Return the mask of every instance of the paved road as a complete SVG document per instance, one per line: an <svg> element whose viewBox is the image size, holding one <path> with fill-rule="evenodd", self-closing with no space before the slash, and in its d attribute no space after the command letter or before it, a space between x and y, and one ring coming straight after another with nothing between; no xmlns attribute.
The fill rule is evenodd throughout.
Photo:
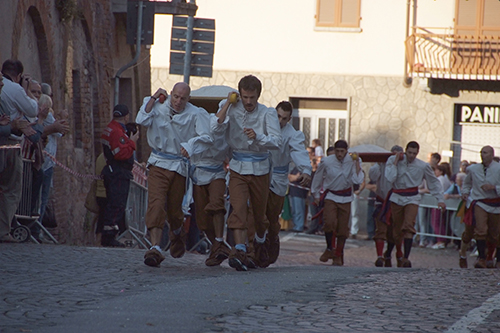
<svg viewBox="0 0 500 333"><path fill-rule="evenodd" d="M282 234L282 255L275 266L246 272L236 272L225 263L221 267L209 268L202 265L206 256L189 253L177 260L167 257L160 268L147 267L142 263L143 249L113 249L25 244L0 244L0 332L277 332L443 332L500 332L500 270L457 269L457 253L455 249L435 250L414 248L412 255L414 269L376 268L373 243L360 240L348 240L344 267L335 267L317 261L324 248L324 240L318 236Z"/></svg>

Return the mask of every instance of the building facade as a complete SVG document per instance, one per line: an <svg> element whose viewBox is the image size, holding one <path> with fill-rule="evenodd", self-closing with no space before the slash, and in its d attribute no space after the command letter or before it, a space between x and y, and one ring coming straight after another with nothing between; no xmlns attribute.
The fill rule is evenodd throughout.
<svg viewBox="0 0 500 333"><path fill-rule="evenodd" d="M126 11L116 11L110 0L19 0L0 2L0 26L3 36L0 46L0 58L2 62L8 59L19 59L24 63L25 72L38 81L48 83L52 86L55 117L61 116L63 110L68 110L71 131L58 141L57 160L65 167L55 166L53 195L58 226L54 234L61 242L71 244L83 244L91 242L91 221L86 217L85 198L92 180L86 175L95 175L95 159L102 149L100 141L101 131L111 119L113 102L114 78L116 71L134 57L136 47L126 44ZM144 95L150 94L150 81L149 49L143 47L138 65L124 72L121 79L120 102L128 105L134 117Z"/></svg>
<svg viewBox="0 0 500 333"><path fill-rule="evenodd" d="M235 3L229 0L198 0L198 17L216 19L214 70L212 78L191 77L190 82L193 89L209 85L224 85L235 87L242 76L252 73L262 79L263 84L262 103L273 106L283 99L294 103L294 125L304 131L309 144L318 137L327 147L340 138L347 139L352 147L361 144L375 144L387 149L396 143L403 146L413 139L421 144L420 158L426 160L428 153L439 152L457 168L459 159L478 160L481 145L489 144L500 150L500 127L496 113L500 104L500 61L498 57L500 28L500 2L493 0L414 0L409 2L394 0L278 0L272 1L258 0ZM177 81L182 81L182 76L168 74L171 18L157 19L155 30L165 32L160 38L157 33L152 52L152 88L164 87L168 89Z"/></svg>

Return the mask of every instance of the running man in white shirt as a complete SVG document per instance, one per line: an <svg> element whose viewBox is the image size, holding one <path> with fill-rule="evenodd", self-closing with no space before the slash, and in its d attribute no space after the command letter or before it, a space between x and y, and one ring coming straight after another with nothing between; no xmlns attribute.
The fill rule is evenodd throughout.
<svg viewBox="0 0 500 333"><path fill-rule="evenodd" d="M228 158L229 151L224 134L213 132L212 135L213 143L209 144L201 153L192 155L190 160L194 170L191 175L193 182L193 196L195 208L196 221L198 228L204 232L212 244L209 256L204 263L208 266L219 266L229 255L230 247L224 240L224 228L225 222L224 218L226 213L225 204L226 182L226 171L224 167L225 160ZM217 120L215 114L209 114L205 111L204 114L200 113L200 117L204 117L207 124L211 122L211 118L215 123Z"/></svg>
<svg viewBox="0 0 500 333"><path fill-rule="evenodd" d="M394 240L397 246L401 243L404 247L404 258L397 258L398 263L398 267L411 267L411 263L409 257L413 243L413 237L416 233L415 226L415 221L421 197L418 188L425 178L430 192L437 200L439 209L445 210L443 190L441 184L435 175L430 165L421 160L416 158L419 152L419 144L413 140L407 144L405 154L399 153L394 155L389 158L386 164L385 176L388 182L392 184L392 193L389 198L392 221L394 223L393 228ZM389 201L383 204L388 205Z"/></svg>
<svg viewBox="0 0 500 333"><path fill-rule="evenodd" d="M498 242L500 223L500 163L493 161L494 153L494 149L490 146L486 146L481 149L481 155L482 163L470 165L466 170L466 177L462 189L462 198L466 201L469 214L473 214L472 223L474 227L474 237L476 240L478 252L478 259L475 264L475 268L494 268L493 255ZM486 255L486 250L488 242L488 258Z"/></svg>
<svg viewBox="0 0 500 333"><path fill-rule="evenodd" d="M159 246L165 221L167 218L170 228L170 255L177 259L185 254L185 234L183 228L184 215L182 209L182 202L186 187L186 179L189 173L189 156L202 152L206 148L206 144L212 142L209 124L205 117L200 116L205 110L197 107L188 102L190 95L190 87L185 83L180 82L174 85L170 95L162 88L158 89L154 95L145 98L136 118L138 124L147 127L147 139L152 151L148 161L148 205L146 215L146 225L150 234L152 246L145 254L144 263L149 266L157 267L165 258L162 254ZM165 212L165 203L167 208Z"/></svg>
<svg viewBox="0 0 500 333"><path fill-rule="evenodd" d="M251 74L242 78L238 84L239 100L234 103L230 102L231 92L228 96L228 100L224 101L217 114L218 120L212 123L212 130L216 132L225 132L227 142L232 150L232 158L229 165L230 171L229 191L230 199L233 210L228 219L227 223L229 228L233 229L235 245L229 256L229 265L239 271L243 271L256 266L256 262L251 262L247 256L248 206L252 208L255 227L255 258L257 262L266 262L268 257L265 245L268 223L265 217L267 198L268 200L269 176L271 164L269 150L278 150L281 144L281 136L278 118L275 110L258 103L262 87L260 80Z"/></svg>
<svg viewBox="0 0 500 333"><path fill-rule="evenodd" d="M388 193L392 188L392 184L388 182L385 176L386 163L378 162L369 169L369 179L376 182L376 196L374 216L376 225L376 230L373 238L375 243L377 255L375 266L380 267L392 267L392 251L395 246L393 235L392 223L387 223L380 218L380 214L383 203ZM391 148L391 153L403 153L403 148L398 145L396 145ZM397 249L400 257L403 257L400 245ZM387 248L385 254L383 251L385 242L387 242Z"/></svg>
<svg viewBox="0 0 500 333"><path fill-rule="evenodd" d="M292 116L293 107L291 103L287 101L282 101L276 107L278 117L281 130L282 143L279 150L275 150L271 151L273 166L273 171L267 204L266 215L269 222L269 228L267 237L269 241L269 258L268 262L259 263L259 266L266 267L275 262L278 258L280 245L279 238L280 225L279 220L288 186L289 165L292 160L301 174L298 180L301 186L309 186L311 179L312 169L308 152L305 146L305 139L304 134L300 131L295 130L289 122Z"/></svg>
<svg viewBox="0 0 500 333"><path fill-rule="evenodd" d="M324 210L323 215L325 236L327 247L324 253L320 256L320 261L326 262L330 259L333 260L332 264L336 266L343 266L343 252L346 239L349 237L349 220L351 213L351 203L353 199L353 195L352 190L353 184L361 184L364 180L364 173L361 169L361 163L359 158L354 158L348 155L348 143L344 140L338 140L334 145L334 154L326 157L323 157L314 176L311 188L311 192L315 199L316 204L320 202L320 192L323 188L326 195L324 198ZM334 251L332 243L332 238L335 231L336 233L336 246Z"/></svg>

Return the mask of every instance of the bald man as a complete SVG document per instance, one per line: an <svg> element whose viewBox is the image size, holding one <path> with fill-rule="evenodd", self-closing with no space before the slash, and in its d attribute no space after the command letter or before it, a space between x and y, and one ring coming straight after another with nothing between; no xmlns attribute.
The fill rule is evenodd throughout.
<svg viewBox="0 0 500 333"><path fill-rule="evenodd" d="M474 219L470 220L474 229L474 237L476 240L478 252L478 258L474 268L493 268L493 253L498 242L500 223L500 164L493 160L494 154L494 149L490 146L486 146L481 149L481 157L482 163L475 164L468 167L466 171L467 175L462 188L462 198L467 204L468 213L473 214ZM470 242L470 235L465 240L463 234L462 241L466 243ZM486 249L488 241L488 257L486 257Z"/></svg>
<svg viewBox="0 0 500 333"><path fill-rule="evenodd" d="M138 124L146 127L148 143L152 149L148 162L148 205L146 215L146 225L150 234L152 246L145 254L144 263L149 266L158 267L165 258L161 252L160 243L165 220L169 222L170 232L170 253L173 258L181 258L185 252L185 234L183 229L184 215L182 208L182 203L189 171L189 156L200 153L206 149L206 144L212 144L209 123L205 118L199 115L207 112L189 103L190 88L186 83L180 82L174 85L170 95L161 87L153 95L145 98L136 119Z"/></svg>

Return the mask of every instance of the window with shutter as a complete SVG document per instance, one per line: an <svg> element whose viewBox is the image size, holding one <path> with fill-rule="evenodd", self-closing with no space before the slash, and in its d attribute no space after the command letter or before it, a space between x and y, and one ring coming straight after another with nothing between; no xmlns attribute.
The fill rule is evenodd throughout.
<svg viewBox="0 0 500 333"><path fill-rule="evenodd" d="M455 31L456 35L492 36L500 36L500 1L496 0L456 0Z"/></svg>
<svg viewBox="0 0 500 333"><path fill-rule="evenodd" d="M316 27L335 27L356 28L360 27L360 0L317 0L316 13Z"/></svg>

